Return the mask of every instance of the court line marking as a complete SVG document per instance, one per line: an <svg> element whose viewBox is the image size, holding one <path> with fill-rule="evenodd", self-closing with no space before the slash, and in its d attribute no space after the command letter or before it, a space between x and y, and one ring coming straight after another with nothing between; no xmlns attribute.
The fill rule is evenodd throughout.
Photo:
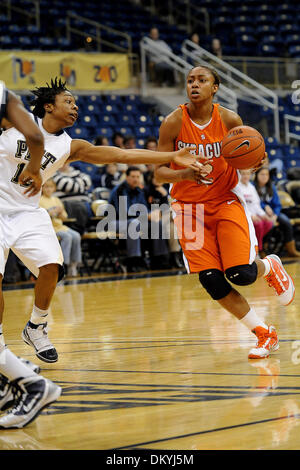
<svg viewBox="0 0 300 470"><path fill-rule="evenodd" d="M170 441L195 436L228 430L233 429L260 424L281 420L295 418L300 419L300 414L294 414L296 415L273 418L257 421L245 423L229 426L217 428L212 429L208 430L185 434L172 437L170 437L149 441L138 443L120 447L117 447L113 449L107 449L110 450L117 450L137 448L143 445L147 445Z"/></svg>
<svg viewBox="0 0 300 470"><path fill-rule="evenodd" d="M159 374L194 375L214 375L220 376L218 375L225 376L252 376L259 377L264 376L271 377L274 375L264 374L237 373L225 373L203 372L176 371L140 371L132 370L134 371L126 370L114 370L92 369L61 369L53 368L49 369L42 367L42 371L54 371L77 372L95 372L104 373L102 372L109 373L124 373L147 374ZM273 376L280 377L288 377L295 378L299 377L300 379L300 374L276 374Z"/></svg>

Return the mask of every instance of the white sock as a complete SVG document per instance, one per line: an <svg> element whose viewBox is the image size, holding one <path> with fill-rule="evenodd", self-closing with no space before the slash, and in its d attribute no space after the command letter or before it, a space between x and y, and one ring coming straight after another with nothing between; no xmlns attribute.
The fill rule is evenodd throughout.
<svg viewBox="0 0 300 470"><path fill-rule="evenodd" d="M262 259L259 261L263 262L263 263L265 267L265 271L264 276L268 275L270 271L270 265L269 261L265 259Z"/></svg>
<svg viewBox="0 0 300 470"><path fill-rule="evenodd" d="M16 356L7 348L4 348L0 353L0 372L5 376L11 381L21 377L23 378L28 377L36 376L36 374L29 368Z"/></svg>
<svg viewBox="0 0 300 470"><path fill-rule="evenodd" d="M40 309L34 305L33 308L30 320L33 324L39 324L44 323L46 322L46 318L48 314L48 310L44 310Z"/></svg>
<svg viewBox="0 0 300 470"><path fill-rule="evenodd" d="M268 329L268 327L257 315L254 309L252 308L250 308L249 312L241 319L240 320L246 327L252 331L255 327L260 326L266 329Z"/></svg>

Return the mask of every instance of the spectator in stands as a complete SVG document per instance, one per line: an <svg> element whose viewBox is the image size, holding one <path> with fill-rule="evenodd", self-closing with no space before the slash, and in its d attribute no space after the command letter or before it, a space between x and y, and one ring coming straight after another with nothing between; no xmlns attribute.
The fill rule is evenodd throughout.
<svg viewBox="0 0 300 470"><path fill-rule="evenodd" d="M110 146L109 141L107 137L102 135L97 136L94 140L93 143L93 144L99 146L103 145L104 146Z"/></svg>
<svg viewBox="0 0 300 470"><path fill-rule="evenodd" d="M140 221L137 217L134 210L130 215L130 208L135 204L139 204L146 207L147 213L147 217L148 223L159 225L159 239L150 239L151 251L151 267L157 269L167 267L168 257L168 248L166 240L162 239L162 226L157 213L149 211L144 191L140 187L140 182L141 172L139 168L135 166L130 166L126 172L126 180L112 190L109 201L115 208L116 212L116 230L123 234L124 239L126 234L127 259L126 264L129 272L136 272L142 270L142 266L143 262L142 258L141 237L136 235L140 230ZM119 204L124 203L124 199L119 199L121 196L126 197L125 208L120 208ZM121 218L125 212L126 218ZM132 236L133 231L135 236Z"/></svg>
<svg viewBox="0 0 300 470"><path fill-rule="evenodd" d="M183 267L181 249L178 239L176 235L176 230L171 212L169 205L168 191L164 185L158 182L152 172L149 178L149 182L145 189L145 193L148 204L149 210L151 210L151 205L156 204L160 206L164 205L164 209L161 213L161 218L163 227L165 228L164 233L168 234L168 243L170 256L170 260L171 264L175 267Z"/></svg>
<svg viewBox="0 0 300 470"><path fill-rule="evenodd" d="M190 37L190 41L194 43L199 46L200 46L200 39L198 33L194 32Z"/></svg>
<svg viewBox="0 0 300 470"><path fill-rule="evenodd" d="M72 277L77 276L78 273L77 268L82 259L81 256L81 238L79 233L62 223L67 219L68 215L61 200L53 195L56 189L56 185L52 179L47 180L42 187L42 195L40 201L40 207L46 209L50 216L52 221L53 227L59 239L64 257L64 263L67 269L67 274Z"/></svg>
<svg viewBox="0 0 300 470"><path fill-rule="evenodd" d="M219 58L222 59L222 47L220 39L216 38L213 38L212 40L211 47L212 53Z"/></svg>
<svg viewBox="0 0 300 470"><path fill-rule="evenodd" d="M119 184L122 173L118 170L117 164L113 163L112 163L110 164L105 165L104 170L101 176L100 185L101 187L105 187L109 189L112 189Z"/></svg>
<svg viewBox="0 0 300 470"><path fill-rule="evenodd" d="M260 198L254 185L250 182L252 173L251 174L251 170L240 170L241 179L237 186L243 195L246 202L247 208L251 216L254 226L258 243L258 247L261 258L265 256L263 248L263 239L266 235L273 227L274 223L271 217L265 212L261 206Z"/></svg>
<svg viewBox="0 0 300 470"><path fill-rule="evenodd" d="M255 174L254 184L261 200L261 206L275 224L277 221L284 234L285 248L289 256L294 257L300 257L300 253L296 248L293 230L293 227L288 216L281 211L282 208L279 196L275 186L272 182L270 176L270 171L268 167L262 167Z"/></svg>
<svg viewBox="0 0 300 470"><path fill-rule="evenodd" d="M115 132L112 137L112 145L121 148L125 148L124 145L124 135L119 132Z"/></svg>
<svg viewBox="0 0 300 470"><path fill-rule="evenodd" d="M132 149L136 148L136 137L133 135L126 135L124 139L124 148L127 149ZM137 164L139 165L134 165L136 166L140 169L141 173L141 181L140 185L142 189L143 188L145 184L144 175L147 171L147 166L144 164Z"/></svg>
<svg viewBox="0 0 300 470"><path fill-rule="evenodd" d="M153 81L155 81L157 85L162 86L160 85L174 86L175 82L174 72L171 66L167 62L166 57L162 51L158 54L151 54L149 60L149 67L150 77L153 77ZM150 30L149 37L159 45L162 49L167 51L172 52L172 50L167 43L159 38L159 31L157 27L152 27Z"/></svg>
<svg viewBox="0 0 300 470"><path fill-rule="evenodd" d="M144 148L150 150L155 151L157 150L158 142L156 137L154 136L149 136L146 140L145 145L144 143ZM154 164L148 164L150 165L146 165L146 170L143 175L144 176L144 180L146 185L150 183L152 178L155 166Z"/></svg>
<svg viewBox="0 0 300 470"><path fill-rule="evenodd" d="M76 219L76 223L71 227L81 234L84 234L89 217L93 215L91 208L91 199L88 192L91 187L91 180L90 176L78 170L69 164L65 164L61 169L54 174L53 180L56 185L56 196L63 200L67 211L70 217Z"/></svg>

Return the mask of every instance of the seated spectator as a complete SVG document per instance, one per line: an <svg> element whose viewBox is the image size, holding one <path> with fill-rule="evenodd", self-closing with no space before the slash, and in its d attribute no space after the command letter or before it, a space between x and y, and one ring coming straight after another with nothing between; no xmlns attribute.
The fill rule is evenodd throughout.
<svg viewBox="0 0 300 470"><path fill-rule="evenodd" d="M155 168L155 164L147 164L146 167L146 171L143 173L145 184L150 184L153 174ZM155 151L157 150L158 142L156 137L152 136L151 136L147 138L145 143L144 146L145 149Z"/></svg>
<svg viewBox="0 0 300 470"><path fill-rule="evenodd" d="M160 85L174 86L175 82L174 72L171 66L167 63L166 56L165 57L162 51L159 55L154 53L150 55L149 62L149 67L150 75L156 83L157 85L162 86ZM172 52L172 50L167 43L159 38L159 29L153 26L150 30L149 37L158 44L161 48L166 50Z"/></svg>
<svg viewBox="0 0 300 470"><path fill-rule="evenodd" d="M160 206L165 205L169 208L166 210L162 211L162 217L161 215L162 224L164 228L164 233L168 233L168 242L170 257L170 261L173 266L181 268L184 266L182 260L181 247L178 240L177 234L172 215L171 210L169 206L168 191L165 186L158 182L157 181L153 173L152 173L148 184L145 189L145 193L148 204L149 209L151 212L151 205L156 204Z"/></svg>
<svg viewBox="0 0 300 470"><path fill-rule="evenodd" d="M199 46L200 46L200 39L198 33L195 32L191 35L190 40L190 41Z"/></svg>
<svg viewBox="0 0 300 470"><path fill-rule="evenodd" d="M250 181L251 179L251 170L240 170L241 179L237 186L243 195L249 212L251 216L255 230L258 243L258 247L261 258L265 256L263 249L263 239L266 234L271 230L274 224L273 220L268 215L262 208L260 199L255 187Z"/></svg>
<svg viewBox="0 0 300 470"><path fill-rule="evenodd" d="M281 212L282 208L277 190L270 177L270 170L266 167L262 167L255 174L254 184L261 200L261 204L268 216L272 219L273 223L278 222L280 227L283 231L286 251L290 257L300 257L300 253L296 248L293 230L293 227L287 215Z"/></svg>
<svg viewBox="0 0 300 470"><path fill-rule="evenodd" d="M105 187L109 189L112 189L120 183L120 179L122 175L122 174L118 169L117 164L113 163L104 166L104 170L102 173L100 180L100 185L101 187Z"/></svg>
<svg viewBox="0 0 300 470"><path fill-rule="evenodd" d="M82 259L81 252L81 239L80 234L76 231L63 224L63 222L67 219L68 215L61 200L53 195L56 189L56 185L52 179L47 180L42 187L42 195L40 199L40 207L46 209L50 216L52 221L53 227L59 239L64 258L64 263L67 269L67 274L72 277L78 274L77 269L79 262L80 264Z"/></svg>
<svg viewBox="0 0 300 470"><path fill-rule="evenodd" d="M136 148L136 137L133 135L126 135L124 139L124 148L127 149L132 149ZM147 166L144 164L136 164L138 165L134 165L139 168L141 172L141 188L143 188L145 184L144 177L144 173L147 172Z"/></svg>
<svg viewBox="0 0 300 470"><path fill-rule="evenodd" d="M212 39L211 48L212 54L213 54L219 58L220 59L222 59L222 47L220 39L216 38L214 38Z"/></svg>
<svg viewBox="0 0 300 470"><path fill-rule="evenodd" d="M93 216L91 208L91 200L88 191L91 187L91 178L86 174L66 163L60 170L55 173L53 180L56 185L56 191L55 195L64 201L65 206L68 213L71 218L76 218L77 222L71 227L83 235L89 217Z"/></svg>
<svg viewBox="0 0 300 470"><path fill-rule="evenodd" d="M96 146L110 146L108 138L102 135L99 135L94 139L93 144Z"/></svg>
<svg viewBox="0 0 300 470"><path fill-rule="evenodd" d="M115 132L112 137L112 145L116 147L123 148L124 148L124 135L119 132Z"/></svg>
<svg viewBox="0 0 300 470"><path fill-rule="evenodd" d="M162 239L162 225L157 213L149 211L144 191L140 187L140 182L141 172L138 167L132 166L126 170L126 180L112 190L109 201L115 208L116 212L116 230L121 234L120 238L126 238L127 258L126 264L129 272L135 272L140 271L143 263L142 259L141 236L141 232L140 221L135 211L130 215L130 210L134 204L139 204L146 207L147 212L147 225L151 222L153 228L159 235L158 239L150 239L150 229L147 227L148 238L151 246L151 268L156 269L167 267L168 255L168 248L166 240ZM120 207L120 203L124 204L124 199L119 198L126 196L125 207Z"/></svg>

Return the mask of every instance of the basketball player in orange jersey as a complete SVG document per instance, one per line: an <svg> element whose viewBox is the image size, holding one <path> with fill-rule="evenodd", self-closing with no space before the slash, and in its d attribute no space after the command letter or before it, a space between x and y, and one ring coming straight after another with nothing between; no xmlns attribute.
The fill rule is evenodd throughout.
<svg viewBox="0 0 300 470"><path fill-rule="evenodd" d="M174 213L180 242L183 249L186 267L189 273L199 273L199 281L212 298L239 320L257 336L257 345L249 351L249 358L264 358L279 347L277 334L274 327L266 325L249 305L247 301L228 281L239 286L250 285L262 276L275 291L281 304L288 305L294 298L294 284L277 255L270 255L263 259L256 259L257 242L253 225L242 197L235 188L239 179L238 171L229 166L221 154L221 141L230 129L243 124L239 115L213 102L214 96L218 90L220 80L217 73L209 67L197 66L189 72L187 79L188 104L181 105L166 117L161 126L158 149L164 151L189 147L192 154L205 156L208 160L203 163L200 175L192 169L184 169L175 164L156 166L155 176L160 182L171 183L172 208ZM189 230L184 230L182 222L187 214L192 214L191 219L198 235L202 229L203 243L191 245ZM200 205L203 209L203 216L197 209Z"/></svg>

